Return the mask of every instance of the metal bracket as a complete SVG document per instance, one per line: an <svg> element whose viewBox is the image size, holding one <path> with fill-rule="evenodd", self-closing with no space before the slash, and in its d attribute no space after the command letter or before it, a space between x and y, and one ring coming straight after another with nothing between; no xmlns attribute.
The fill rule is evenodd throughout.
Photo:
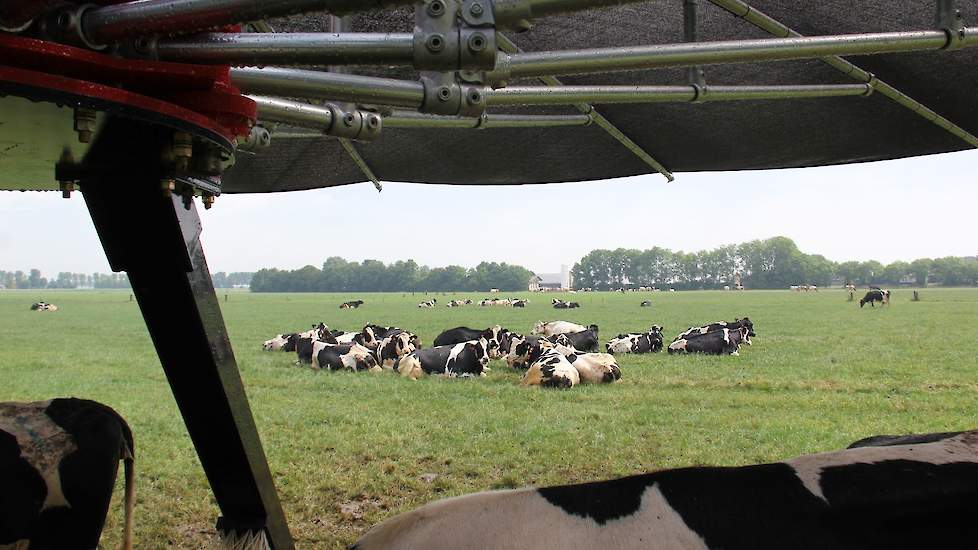
<svg viewBox="0 0 978 550"><path fill-rule="evenodd" d="M945 31L948 37L948 41L946 45L943 49L948 50L957 50L965 47L965 26L963 21L962 12L958 9L956 0L937 0L937 6L936 23L938 27Z"/></svg>
<svg viewBox="0 0 978 550"><path fill-rule="evenodd" d="M424 87L424 101L419 110L424 113L470 117L479 117L486 110L485 87L481 85L461 81L454 73L428 72L421 72L421 80Z"/></svg>
<svg viewBox="0 0 978 550"><path fill-rule="evenodd" d="M697 42L698 19L697 14L698 4L698 0L684 0L684 42ZM687 68L687 80L689 84L697 88L697 96L699 96L699 89L706 87L705 73L701 66L695 66Z"/></svg>
<svg viewBox="0 0 978 550"><path fill-rule="evenodd" d="M495 22L491 0L426 0L415 12L414 45L414 66L421 70L443 71L468 70L491 70L495 63L497 47L495 33Z"/></svg>

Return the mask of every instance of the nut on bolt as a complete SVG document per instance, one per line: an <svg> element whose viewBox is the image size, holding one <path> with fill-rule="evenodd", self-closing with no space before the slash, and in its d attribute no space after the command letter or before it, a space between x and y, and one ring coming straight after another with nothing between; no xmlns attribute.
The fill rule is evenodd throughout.
<svg viewBox="0 0 978 550"><path fill-rule="evenodd" d="M437 91L437 96L439 100L443 102L447 102L451 98L452 94L452 90L447 86L440 86Z"/></svg>
<svg viewBox="0 0 978 550"><path fill-rule="evenodd" d="M486 49L488 41L485 35L480 32L476 32L469 37L468 42L468 48L473 52L480 52Z"/></svg>
<svg viewBox="0 0 978 550"><path fill-rule="evenodd" d="M96 112L92 109L81 107L74 108L74 129L77 133L80 143L89 143L96 128Z"/></svg>
<svg viewBox="0 0 978 550"><path fill-rule="evenodd" d="M446 10L446 6L442 0L433 0L428 4L427 8L427 12L429 16L434 17L439 17L445 14Z"/></svg>
<svg viewBox="0 0 978 550"><path fill-rule="evenodd" d="M472 16L476 17L480 17L484 13L484 9L482 4L478 2L470 4L469 12Z"/></svg>
<svg viewBox="0 0 978 550"><path fill-rule="evenodd" d="M70 198L71 194L75 189L75 182L59 182L59 186L62 193L62 197L66 199Z"/></svg>
<svg viewBox="0 0 978 550"><path fill-rule="evenodd" d="M189 162L192 156L193 150L193 138L189 133L183 132L177 132L173 133L172 151L175 161L177 171L186 171L189 167Z"/></svg>
<svg viewBox="0 0 978 550"><path fill-rule="evenodd" d="M445 43L445 39L443 35L439 33L434 33L429 35L426 41L426 46L429 51L434 52L432 53L441 51L444 47Z"/></svg>
<svg viewBox="0 0 978 550"><path fill-rule="evenodd" d="M202 195L202 200L205 210L211 209L213 205L215 200L215 195L208 193Z"/></svg>

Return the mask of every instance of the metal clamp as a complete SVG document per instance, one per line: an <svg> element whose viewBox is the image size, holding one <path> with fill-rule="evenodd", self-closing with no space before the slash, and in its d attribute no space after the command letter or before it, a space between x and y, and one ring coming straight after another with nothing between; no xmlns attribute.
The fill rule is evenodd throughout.
<svg viewBox="0 0 978 550"><path fill-rule="evenodd" d="M961 10L957 8L956 0L937 0L937 9L936 22L938 27L946 32L948 40L943 50L957 50L965 47L965 27Z"/></svg>
<svg viewBox="0 0 978 550"><path fill-rule="evenodd" d="M486 95L484 86L466 82L459 82L454 73L422 72L421 81L424 87L424 101L419 110L424 113L443 115L451 115L467 117L479 117L486 110Z"/></svg>
<svg viewBox="0 0 978 550"><path fill-rule="evenodd" d="M83 29L82 22L85 12L98 7L94 4L83 4L79 5L65 5L51 11L41 21L41 36L52 41L93 50L105 50L108 46L98 44L88 39Z"/></svg>
<svg viewBox="0 0 978 550"><path fill-rule="evenodd" d="M333 112L333 123L326 134L336 137L362 141L371 141L379 137L382 130L382 118L379 114L333 103L324 105Z"/></svg>
<svg viewBox="0 0 978 550"><path fill-rule="evenodd" d="M463 69L474 70L491 70L495 64L497 48L492 0L426 0L415 12L414 45L413 64L418 70L451 71Z"/></svg>

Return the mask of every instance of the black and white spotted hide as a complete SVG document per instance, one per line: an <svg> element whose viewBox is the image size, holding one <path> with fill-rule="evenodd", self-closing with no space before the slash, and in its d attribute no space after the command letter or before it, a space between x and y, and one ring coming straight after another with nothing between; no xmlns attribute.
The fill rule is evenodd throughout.
<svg viewBox="0 0 978 550"><path fill-rule="evenodd" d="M735 330L725 328L703 334L692 333L669 344L667 352L671 354L678 353L697 353L717 355L728 354L734 356L739 355L739 347L748 332L745 326Z"/></svg>
<svg viewBox="0 0 978 550"><path fill-rule="evenodd" d="M751 346L751 338L756 336L753 323L747 316L742 319L738 319L732 322L720 321L698 327L691 327L676 337L674 341L690 335L704 334L726 328L734 330L745 327L747 330L742 342Z"/></svg>
<svg viewBox="0 0 978 550"><path fill-rule="evenodd" d="M358 344L331 344L323 342L314 342L312 350L311 368L318 369L359 371L372 370L378 370L377 361L370 349Z"/></svg>
<svg viewBox="0 0 978 550"><path fill-rule="evenodd" d="M974 548L978 533L975 511L978 500L978 432L971 431L904 445L864 447L799 457L785 462L729 468L699 467L670 470L584 484L478 493L435 502L377 524L352 546L351 550L443 550L469 548L484 550L581 550L604 549L627 550L757 550L812 549L854 550Z"/></svg>
<svg viewBox="0 0 978 550"><path fill-rule="evenodd" d="M0 402L0 547L38 550L93 549L98 546L110 503L120 460L125 464L125 514L123 543L126 550L132 549L132 515L134 499L134 446L132 433L125 420L109 407L93 401L70 398L61 398L48 401L27 403Z"/></svg>
<svg viewBox="0 0 978 550"><path fill-rule="evenodd" d="M607 352L611 354L618 354L635 353L635 354L660 352L663 347L662 327L654 324L647 333L638 333L620 334L608 342L605 347Z"/></svg>
<svg viewBox="0 0 978 550"><path fill-rule="evenodd" d="M384 338L376 348L375 355L377 362L383 369L393 369L397 360L403 356L416 350L416 346L412 342L412 334L405 331L400 331Z"/></svg>
<svg viewBox="0 0 978 550"><path fill-rule="evenodd" d="M545 341L545 339L539 336L525 336L513 334L509 341L510 351L504 358L509 368L523 370L527 370L532 362L531 356L536 349L537 357L542 349L539 345L541 340Z"/></svg>
<svg viewBox="0 0 978 550"><path fill-rule="evenodd" d="M521 385L531 385L558 388L571 388L580 383L580 375L578 371L563 354L551 347L543 347L550 346L549 342L543 345L544 341L537 344L536 348L541 350L538 357L533 360L521 381ZM536 354L531 349L531 357Z"/></svg>
<svg viewBox="0 0 978 550"><path fill-rule="evenodd" d="M414 351L400 358L394 369L403 376L416 380L425 374L438 374L450 377L462 377L485 376L489 359L485 338L466 342L429 348Z"/></svg>

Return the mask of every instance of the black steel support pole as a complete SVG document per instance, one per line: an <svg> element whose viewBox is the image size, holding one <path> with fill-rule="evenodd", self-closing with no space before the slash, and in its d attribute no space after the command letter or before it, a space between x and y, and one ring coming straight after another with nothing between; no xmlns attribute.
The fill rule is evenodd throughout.
<svg viewBox="0 0 978 550"><path fill-rule="evenodd" d="M238 533L264 529L274 550L294 548L243 386L200 242L200 221L193 203L186 209L181 197L165 195L159 182L164 175L159 166L162 152L169 147L171 132L155 125L116 119L109 120L82 164L81 190L113 271L126 271L178 406L223 516L219 521L219 530Z"/></svg>

